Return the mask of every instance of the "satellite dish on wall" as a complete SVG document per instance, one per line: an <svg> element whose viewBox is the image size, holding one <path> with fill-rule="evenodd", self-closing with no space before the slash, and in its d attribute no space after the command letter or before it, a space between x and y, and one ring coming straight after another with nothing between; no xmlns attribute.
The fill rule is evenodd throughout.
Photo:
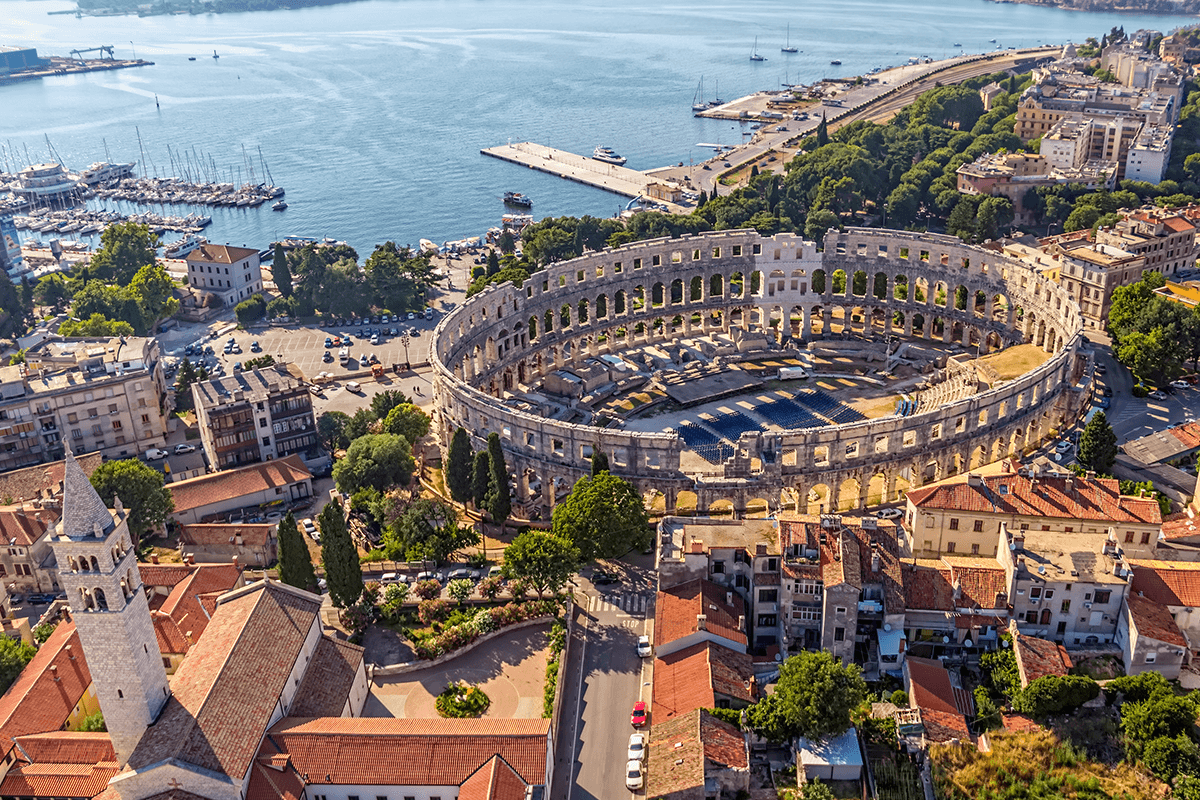
<svg viewBox="0 0 1200 800"><path fill-rule="evenodd" d="M885 632L889 632L891 631L891 627L890 623L885 623L884 628Z"/></svg>
<svg viewBox="0 0 1200 800"><path fill-rule="evenodd" d="M973 643L972 644L972 640L969 637L964 640L963 644L967 647L971 647Z"/></svg>
<svg viewBox="0 0 1200 800"><path fill-rule="evenodd" d="M948 636L944 635L942 638L943 643L949 643L950 640Z"/></svg>
<svg viewBox="0 0 1200 800"><path fill-rule="evenodd" d="M776 653L774 657L774 660L778 662L782 661L782 657L781 653Z"/></svg>

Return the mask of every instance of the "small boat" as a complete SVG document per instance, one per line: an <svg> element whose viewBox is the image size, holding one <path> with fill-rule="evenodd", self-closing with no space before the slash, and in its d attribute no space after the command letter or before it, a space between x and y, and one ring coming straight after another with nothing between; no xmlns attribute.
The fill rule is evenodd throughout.
<svg viewBox="0 0 1200 800"><path fill-rule="evenodd" d="M841 65L843 61L835 59L830 61L831 66L832 65Z"/></svg>
<svg viewBox="0 0 1200 800"><path fill-rule="evenodd" d="M164 257L175 259L182 258L202 245L207 244L207 239L193 234L188 234L179 240L166 247L164 251Z"/></svg>
<svg viewBox="0 0 1200 800"><path fill-rule="evenodd" d="M288 208L288 203L284 201L280 200L272 205L272 209L275 211L282 211Z"/></svg>
<svg viewBox="0 0 1200 800"><path fill-rule="evenodd" d="M220 57L215 49L212 57L214 59L219 59L219 57Z"/></svg>
<svg viewBox="0 0 1200 800"><path fill-rule="evenodd" d="M959 43L953 43L952 47L959 48L961 48L963 44Z"/></svg>
<svg viewBox="0 0 1200 800"><path fill-rule="evenodd" d="M532 199L527 196L520 193L508 191L503 195L503 203L510 205L528 208L532 207L533 203Z"/></svg>
<svg viewBox="0 0 1200 800"><path fill-rule="evenodd" d="M188 57L188 60L191 61L196 61L196 57Z"/></svg>
<svg viewBox="0 0 1200 800"><path fill-rule="evenodd" d="M755 37L754 47L753 48L749 60L758 62L765 61L766 58L757 53L757 37Z"/></svg>
<svg viewBox="0 0 1200 800"><path fill-rule="evenodd" d="M786 53L794 53L799 52L797 48L790 45L790 23L787 29L787 33L785 41L785 45L781 48L781 52Z"/></svg>
<svg viewBox="0 0 1200 800"><path fill-rule="evenodd" d="M706 110L708 106L703 99L703 77L701 77L698 87L693 99L692 109L693 113L698 113Z"/></svg>
<svg viewBox="0 0 1200 800"><path fill-rule="evenodd" d="M624 165L627 159L606 146L599 146L594 149L592 158L595 160L616 165Z"/></svg>
<svg viewBox="0 0 1200 800"><path fill-rule="evenodd" d="M998 41L994 38L988 40L991 43L995 43Z"/></svg>

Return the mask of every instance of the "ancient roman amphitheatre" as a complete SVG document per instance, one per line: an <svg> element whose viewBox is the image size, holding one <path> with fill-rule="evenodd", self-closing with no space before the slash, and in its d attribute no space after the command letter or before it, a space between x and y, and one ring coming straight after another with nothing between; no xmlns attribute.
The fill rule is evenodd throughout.
<svg viewBox="0 0 1200 800"><path fill-rule="evenodd" d="M589 468L595 447L608 455L612 471L651 493L666 512L702 514L793 509L810 513L853 509L896 499L905 490L1019 453L1076 417L1085 403L1091 363L1081 350L1082 322L1078 307L1058 284L998 251L963 244L955 237L875 229L828 232L821 247L788 233L769 237L741 230L641 242L551 265L519 286L492 286L447 315L434 333L435 428L446 442L460 424L482 445L489 432L499 431L514 478L514 507L532 516L546 513Z"/></svg>

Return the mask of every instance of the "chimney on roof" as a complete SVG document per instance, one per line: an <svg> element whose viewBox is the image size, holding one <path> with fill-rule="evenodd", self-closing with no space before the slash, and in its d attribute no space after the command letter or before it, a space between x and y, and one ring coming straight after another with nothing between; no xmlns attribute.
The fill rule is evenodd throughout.
<svg viewBox="0 0 1200 800"><path fill-rule="evenodd" d="M745 623L745 615L739 615L738 620L738 631L744 631L746 626Z"/></svg>
<svg viewBox="0 0 1200 800"><path fill-rule="evenodd" d="M1076 487L1074 475L1070 474L1066 478L1065 483L1065 487L1067 492L1073 493Z"/></svg>
<svg viewBox="0 0 1200 800"><path fill-rule="evenodd" d="M159 558L156 553L150 553L150 560L152 564L159 564Z"/></svg>
<svg viewBox="0 0 1200 800"><path fill-rule="evenodd" d="M767 555L767 545L764 543L758 543L756 546L756 555L761 556Z"/></svg>
<svg viewBox="0 0 1200 800"><path fill-rule="evenodd" d="M961 583L960 579L956 577L953 584L953 598L956 604L961 599L962 595Z"/></svg>
<svg viewBox="0 0 1200 800"><path fill-rule="evenodd" d="M68 659L74 661L75 657L73 653L73 646L69 644L64 648L68 655Z"/></svg>
<svg viewBox="0 0 1200 800"><path fill-rule="evenodd" d="M239 560L237 555L235 554L232 558L232 563L235 568L239 568Z"/></svg>
<svg viewBox="0 0 1200 800"><path fill-rule="evenodd" d="M733 603L733 593L731 590L726 592L726 604L732 607Z"/></svg>
<svg viewBox="0 0 1200 800"><path fill-rule="evenodd" d="M194 553L187 553L184 557L186 565L195 565L195 558Z"/></svg>
<svg viewBox="0 0 1200 800"><path fill-rule="evenodd" d="M1085 476L1088 481L1092 481L1096 479L1096 472L1093 470L1089 470L1085 472Z"/></svg>
<svg viewBox="0 0 1200 800"><path fill-rule="evenodd" d="M58 669L57 665L50 665L50 672L52 676L52 680L55 682L61 681L57 674Z"/></svg>
<svg viewBox="0 0 1200 800"><path fill-rule="evenodd" d="M881 566L881 558L877 548L873 548L871 558L871 571L874 573L879 573Z"/></svg>
<svg viewBox="0 0 1200 800"><path fill-rule="evenodd" d="M983 486L983 481L981 476L973 473L968 473L968 485L972 487L976 487L978 488Z"/></svg>
<svg viewBox="0 0 1200 800"><path fill-rule="evenodd" d="M705 614L697 614L697 631L707 631L706 622L707 618Z"/></svg>

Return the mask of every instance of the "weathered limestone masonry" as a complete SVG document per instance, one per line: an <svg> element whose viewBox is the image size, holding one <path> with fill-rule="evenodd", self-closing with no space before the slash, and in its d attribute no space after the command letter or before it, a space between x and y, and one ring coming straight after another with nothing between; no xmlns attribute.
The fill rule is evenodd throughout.
<svg viewBox="0 0 1200 800"><path fill-rule="evenodd" d="M1060 287L1001 254L966 245L954 237L873 229L827 233L823 250L789 233L768 237L742 230L641 242L556 264L532 276L520 290L510 284L490 287L443 318L434 335L435 429L446 442L459 424L473 435L477 449L492 430L500 433L522 497L537 475L546 507L555 505L554 478L572 483L589 473L592 448L608 453L613 472L631 481L641 491L660 490L671 513L681 491L696 492L698 510L727 499L738 513L757 498L776 510L785 490L803 498L818 485L830 488L835 499L847 481L863 507L871 480L883 479L885 498L894 499L899 476L918 486L1021 451L1079 413L1084 399L1076 387L1087 371L1087 360L1078 354L1082 325L1079 307ZM561 423L519 410L503 400L505 393L582 359L699 334L741 328L778 340L804 342L829 336L836 307L847 332L877 339L891 334L961 343L983 353L1026 341L1054 355L1036 370L969 398L906 418L890 417L825 428L743 434L730 460L700 473L680 472L681 441L676 433L635 433ZM845 273L844 292L833 293L837 270Z"/></svg>

